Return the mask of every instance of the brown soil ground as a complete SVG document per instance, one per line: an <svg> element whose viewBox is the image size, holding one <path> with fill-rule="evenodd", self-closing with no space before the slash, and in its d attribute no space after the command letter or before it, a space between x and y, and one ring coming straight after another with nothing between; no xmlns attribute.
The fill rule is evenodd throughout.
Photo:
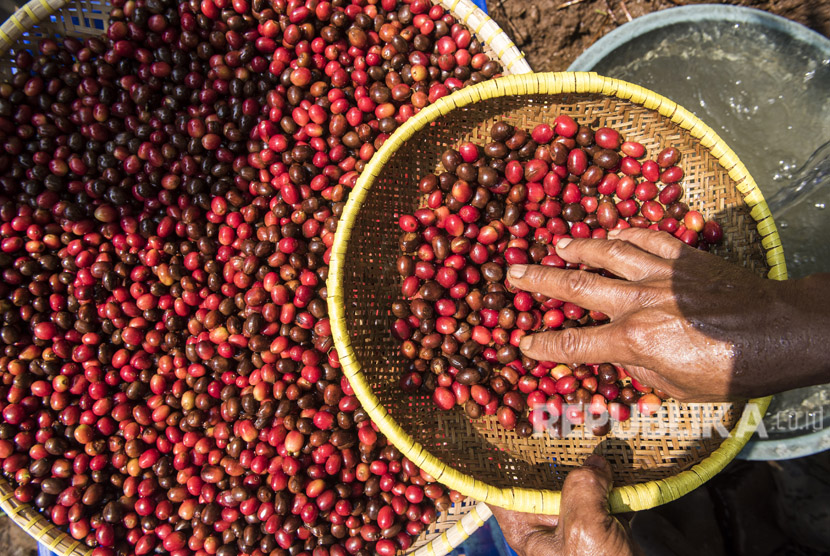
<svg viewBox="0 0 830 556"><path fill-rule="evenodd" d="M563 71L585 50L602 36L630 20L652 12L677 6L705 3L692 0L487 0L490 14L502 28L526 54L529 63L534 71ZM796 21L826 36L830 36L830 3L826 0L741 0L725 2L712 2L708 3L731 4L761 9Z"/></svg>
<svg viewBox="0 0 830 556"><path fill-rule="evenodd" d="M0 551L6 556L36 556L37 552L36 542L19 527L7 516L2 516L0 519Z"/></svg>

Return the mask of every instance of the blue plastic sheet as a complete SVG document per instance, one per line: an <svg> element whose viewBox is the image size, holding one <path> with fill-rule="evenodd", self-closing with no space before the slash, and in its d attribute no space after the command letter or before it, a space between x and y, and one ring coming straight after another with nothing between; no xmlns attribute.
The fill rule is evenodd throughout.
<svg viewBox="0 0 830 556"><path fill-rule="evenodd" d="M489 13L487 8L486 1L487 0L472 0L473 3L486 13Z"/></svg>

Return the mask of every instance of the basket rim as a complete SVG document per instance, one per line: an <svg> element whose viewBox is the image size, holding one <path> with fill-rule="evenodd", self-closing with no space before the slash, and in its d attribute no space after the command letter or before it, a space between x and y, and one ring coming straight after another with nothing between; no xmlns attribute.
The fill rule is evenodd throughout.
<svg viewBox="0 0 830 556"><path fill-rule="evenodd" d="M490 48L509 74L526 74L532 71L526 59L526 55L511 39L499 24L470 0L430 0L433 4L442 6L446 10L451 13L477 37ZM12 48L17 40L39 23L47 21L60 10L71 4L73 0L29 0L8 17L0 26L0 56ZM83 3L75 4L83 8Z"/></svg>
<svg viewBox="0 0 830 556"><path fill-rule="evenodd" d="M40 545L47 547L50 551L67 556L90 556L93 550L52 523L47 517L36 511L33 505L15 500L13 485L0 474L0 509ZM493 19L470 0L430 0L433 4L441 6L465 25L476 37L490 48L510 74L528 74L532 71L522 50L518 48L507 34ZM65 0L30 0L21 6L0 25L0 55L5 55L25 33L30 32L35 26L52 18L69 5L86 7L86 4ZM455 524L424 545L410 552L411 556L441 556L452 551L483 525L493 514L485 503L479 502L471 507L470 511L456 520Z"/></svg>
<svg viewBox="0 0 830 556"><path fill-rule="evenodd" d="M768 278L779 280L787 279L786 265L777 229L760 189L733 151L712 129L690 112L669 99L640 86L588 72L554 72L502 77L459 90L426 107L396 130L374 155L358 179L345 205L332 246L327 286L329 294L327 299L332 333L342 368L359 400L370 417L403 454L441 483L468 496L509 510L548 515L559 514L560 491L512 487L498 488L459 471L436 458L399 426L381 403L368 383L352 347L345 312L343 283L349 239L363 203L384 166L407 140L432 122L455 109L483 100L515 95L579 93L607 95L631 102L656 111L687 131L709 150L737 185L755 220L769 267ZM648 509L676 499L701 485L724 468L740 451L754 432L769 404L771 397L749 400L738 423L718 448L691 468L668 478L614 488L610 496L611 511L618 513Z"/></svg>

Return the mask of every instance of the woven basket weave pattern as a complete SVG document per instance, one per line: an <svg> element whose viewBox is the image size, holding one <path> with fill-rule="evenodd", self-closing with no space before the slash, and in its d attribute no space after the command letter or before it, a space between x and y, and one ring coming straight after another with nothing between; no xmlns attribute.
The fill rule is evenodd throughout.
<svg viewBox="0 0 830 556"><path fill-rule="evenodd" d="M415 136L388 162L359 213L349 247L348 260L363 262L354 273L347 273L344 289L351 298L352 341L367 377L385 407L399 424L439 459L488 483L501 487L560 488L567 471L578 466L603 440L603 451L614 463L616 484L632 484L671 476L701 460L720 444L720 438L706 439L694 434L689 438L638 439L633 445L594 437L579 426L568 439L557 440L547 435L525 440L499 426L494 415L471 422L460 409L448 412L437 411L428 393L413 397L400 391L399 380L406 362L399 350L399 342L388 333L395 319L389 310L390 299L397 298L401 283L394 266L399 253L397 217L410 212L423 201L415 186L419 176L442 169L436 164L443 150L469 140L482 146L489 142L489 129L496 120L504 120L526 131L541 123L551 123L560 112L574 117L578 123L613 127L629 139L641 140L651 154L670 144L681 150L687 204L722 223L728 248L721 253L737 262L744 262L761 275L767 270L748 209L725 170L690 135L656 113L638 106L593 95L566 95L555 97L502 98L454 111ZM700 418L711 421L722 413L724 427L733 428L742 409L728 404L701 404ZM677 412L679 424L685 427L695 420L693 408L669 401L666 405Z"/></svg>
<svg viewBox="0 0 830 556"><path fill-rule="evenodd" d="M89 0L31 0L0 26L0 82L8 81L14 73L14 56L18 51L35 49L43 38L77 37L81 39L102 34L108 26L111 7L108 2ZM412 552L418 556L433 556L447 553L469 536L492 515L486 505L467 500L439 514L437 521L429 526L413 545ZM469 27L484 44L484 50L491 58L500 60L506 74L530 73L530 69L524 56L495 22L468 0L432 0L455 15L457 19ZM17 502L13 496L13 487L0 476L0 508L34 538L55 552L67 556L89 556L91 550L52 524L29 505Z"/></svg>
<svg viewBox="0 0 830 556"><path fill-rule="evenodd" d="M36 48L42 38L78 37L82 39L87 37L101 35L106 29L109 19L110 7L108 3L89 0L76 0L68 2L43 0L35 0L26 4L0 26L0 52L4 53L0 61L0 77L4 82L11 77L14 68L13 56L17 51Z"/></svg>
<svg viewBox="0 0 830 556"><path fill-rule="evenodd" d="M594 452L605 454L613 463L616 485L637 485L617 490L617 511L648 507L673 499L704 481L707 470L694 467L702 462L722 469L725 451L714 453L724 443L734 458L735 444L701 433L717 423L730 430L737 424L744 404L684 404L668 401L662 413L645 420L657 428L670 412L680 431L627 438L631 423L621 425L618 437L596 438L578 428L567 439L557 440L546 435L525 440L499 426L493 416L472 423L459 408L446 412L437 410L428 394L408 395L397 386L406 360L399 354L399 343L389 332L394 319L390 312L391 302L400 296L400 280L394 267L399 251L397 218L424 204L415 184L423 174L440 171L440 152L468 140L483 146L488 141L488 130L499 119L528 130L539 123L551 123L557 114L566 113L582 124L614 127L628 140L643 142L651 157L668 145L680 148L685 202L724 226L724 245L716 253L759 274L779 278L785 271L778 255L778 239L763 203L749 198L756 195L754 183L736 162L728 165L731 153L702 133L696 121L677 116L672 102L645 94L645 101L629 102L625 84L587 74L538 74L527 79L505 78L468 91L469 98L449 99L446 105L436 106L420 130L406 129L388 151L379 153L383 166L368 169L353 193L338 232L329 283L329 300L338 350L353 383L365 378L368 389L354 388L374 420L390 428L384 431L413 462L432 464L439 480L479 499L525 511L557 513L558 493L566 473ZM614 92L619 85L619 99L600 94L519 95L539 81L538 91L558 78L584 80L581 90ZM681 475L687 486L677 489L678 482L666 482ZM663 101L661 113L645 107ZM452 100L465 106L451 107Z"/></svg>

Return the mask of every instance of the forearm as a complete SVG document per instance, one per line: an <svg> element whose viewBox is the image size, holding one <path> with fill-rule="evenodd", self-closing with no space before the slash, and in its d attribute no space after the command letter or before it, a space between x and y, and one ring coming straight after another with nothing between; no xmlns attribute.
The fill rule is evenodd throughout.
<svg viewBox="0 0 830 556"><path fill-rule="evenodd" d="M788 281L781 284L783 305L774 326L770 331L771 336L768 341L771 358L780 362L779 372L769 373L767 385L769 394L791 389L830 382L830 274L818 274L800 280Z"/></svg>

